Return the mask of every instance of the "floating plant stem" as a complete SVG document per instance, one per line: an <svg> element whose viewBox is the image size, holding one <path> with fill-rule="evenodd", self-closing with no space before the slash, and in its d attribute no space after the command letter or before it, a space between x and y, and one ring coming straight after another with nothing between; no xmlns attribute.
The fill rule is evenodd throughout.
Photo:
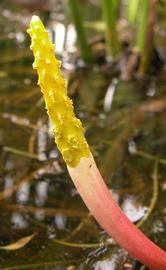
<svg viewBox="0 0 166 270"><path fill-rule="evenodd" d="M103 17L105 21L106 29L106 37L108 56L110 56L112 58L116 56L119 52L120 46L118 38L117 29L116 30L117 22L117 6L115 3L115 1L105 0L100 1L102 2Z"/></svg>
<svg viewBox="0 0 166 270"><path fill-rule="evenodd" d="M88 208L98 222L113 238L120 246L127 250L129 254L153 270L166 270L166 252L161 249L145 236L125 215L115 201L110 191L107 187L97 167L84 135L84 131L81 122L74 115L72 102L67 95L66 84L65 80L61 77L60 66L60 62L55 58L53 46L50 42L48 34L38 16L33 16L30 24L30 28L28 31L32 39L31 48L33 51L35 59L33 66L38 71L39 81L45 100L47 111L52 123L55 140L59 149L62 154L67 166L70 175L77 189Z"/></svg>
<svg viewBox="0 0 166 270"><path fill-rule="evenodd" d="M135 153L137 155L147 159L155 161L156 160L156 156L154 155L152 155L142 150L138 149L137 149ZM166 160L161 158L158 158L158 162L164 165L166 165Z"/></svg>
<svg viewBox="0 0 166 270"><path fill-rule="evenodd" d="M87 63L91 63L92 61L92 54L89 46L88 45L84 29L82 19L80 8L78 1L79 0L69 0L69 5L71 12L72 16L75 26L77 34L78 44L79 46L82 59Z"/></svg>
<svg viewBox="0 0 166 270"><path fill-rule="evenodd" d="M55 239L53 241L58 244L71 247L80 248L95 248L104 246L104 243L82 243L68 242L63 240Z"/></svg>
<svg viewBox="0 0 166 270"><path fill-rule="evenodd" d="M8 146L4 146L3 149L4 151L12 153L18 155L24 156L29 158L36 159L38 160L38 156L35 154L34 154L21 150Z"/></svg>
<svg viewBox="0 0 166 270"><path fill-rule="evenodd" d="M143 218L137 223L137 227L141 227L145 222L148 218L152 212L156 204L158 197L159 184L158 183L158 164L159 162L157 158L154 165L153 176L153 192L151 201L150 206L149 206L147 211Z"/></svg>

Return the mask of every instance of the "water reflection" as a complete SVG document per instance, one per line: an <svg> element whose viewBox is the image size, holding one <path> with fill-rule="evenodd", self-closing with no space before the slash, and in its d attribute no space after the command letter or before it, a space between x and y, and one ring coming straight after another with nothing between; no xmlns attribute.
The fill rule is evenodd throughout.
<svg viewBox="0 0 166 270"><path fill-rule="evenodd" d="M135 222L141 219L145 214L147 210L147 208L143 206L139 205L135 198L136 197L129 196L131 197L127 196L129 197L125 199L122 205L122 208L125 213L132 222Z"/></svg>
<svg viewBox="0 0 166 270"><path fill-rule="evenodd" d="M64 56L66 57L68 53L72 53L75 52L76 48L75 48L77 37L74 25L72 24L70 24L66 26L62 23L58 22L54 22L56 23L52 24L50 29L48 30L50 38L53 44L55 44L55 50L57 55Z"/></svg>
<svg viewBox="0 0 166 270"><path fill-rule="evenodd" d="M55 34L55 39L53 40L53 44L55 44L56 48L56 53L62 55L64 49L65 37L66 33L66 29L64 25L65 24L60 23L56 23L53 30L54 30Z"/></svg>
<svg viewBox="0 0 166 270"><path fill-rule="evenodd" d="M39 160L43 161L46 160L47 160L47 156L45 150L46 152L47 144L47 130L46 132L47 127L46 124L41 124L43 123L39 121L38 124L38 137L37 135L38 141L38 156Z"/></svg>
<svg viewBox="0 0 166 270"><path fill-rule="evenodd" d="M45 205L46 201L48 197L48 182L44 181L38 181L38 183L36 185L36 191L35 202L38 207L43 207L41 206Z"/></svg>
<svg viewBox="0 0 166 270"><path fill-rule="evenodd" d="M10 175L6 175L4 178L4 191L7 189L12 187L13 185L13 179Z"/></svg>
<svg viewBox="0 0 166 270"><path fill-rule="evenodd" d="M77 37L74 25L73 24L69 24L67 27L66 39L65 48L67 52L72 53L75 51L75 46L77 38Z"/></svg>
<svg viewBox="0 0 166 270"><path fill-rule="evenodd" d="M107 90L104 98L104 102L103 106L104 112L108 113L111 109L114 95L116 88L117 83L118 85L118 79L116 79L114 78L109 86Z"/></svg>
<svg viewBox="0 0 166 270"><path fill-rule="evenodd" d="M108 258L107 260L99 261L96 263L94 269L97 270L114 270L116 265L116 259L110 261Z"/></svg>
<svg viewBox="0 0 166 270"><path fill-rule="evenodd" d="M54 219L56 225L59 230L64 230L66 226L66 223L67 219L64 215L58 214L57 214Z"/></svg>
<svg viewBox="0 0 166 270"><path fill-rule="evenodd" d="M16 194L17 202L20 204L28 202L30 198L30 183L26 182L22 184L18 187L18 190Z"/></svg>
<svg viewBox="0 0 166 270"><path fill-rule="evenodd" d="M11 218L12 228L15 229L24 229L28 227L28 224L22 215L16 212L17 213L12 213Z"/></svg>

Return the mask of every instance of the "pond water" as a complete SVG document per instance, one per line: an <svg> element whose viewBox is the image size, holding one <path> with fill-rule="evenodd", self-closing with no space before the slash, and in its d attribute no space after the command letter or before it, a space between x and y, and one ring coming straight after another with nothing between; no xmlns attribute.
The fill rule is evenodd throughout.
<svg viewBox="0 0 166 270"><path fill-rule="evenodd" d="M22 31L16 32L9 19L0 47L0 135L1 155L0 166L1 170L0 191L0 246L15 244L11 249L0 249L0 269L6 270L19 269L54 269L59 270L66 269L70 270L79 269L113 270L126 269L144 269L131 258L111 239L95 221L88 211L76 190L67 172L66 167L54 143L49 120L46 113L43 99L37 84L37 77L32 67L33 58L29 49L29 41ZM85 68L69 69L69 62L64 62L63 74L69 80L68 89L75 105L75 111L84 124L86 137L100 169L109 188L125 213L136 224L156 243L166 250L166 139L166 93L164 73L160 79L155 77L126 82L109 75L95 66L91 68Z"/></svg>

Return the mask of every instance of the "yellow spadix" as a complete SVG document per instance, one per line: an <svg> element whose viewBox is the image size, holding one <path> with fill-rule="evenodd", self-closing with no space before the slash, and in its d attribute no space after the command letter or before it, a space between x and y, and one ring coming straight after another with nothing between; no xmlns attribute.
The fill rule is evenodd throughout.
<svg viewBox="0 0 166 270"><path fill-rule="evenodd" d="M67 95L66 80L62 78L60 69L61 65L61 61L57 60L54 54L54 47L51 43L47 32L38 16L33 16L30 23L30 29L27 31L31 37L32 42L30 47L33 51L35 60L33 64L33 68L38 70L38 83L44 96L45 101L48 114L51 120L55 141L59 149L62 154L64 159L68 166L72 167L76 167L82 157L90 157L90 152L89 147L86 140L84 136L84 130L80 121L80 120L75 117L73 110L73 106L72 102Z"/></svg>

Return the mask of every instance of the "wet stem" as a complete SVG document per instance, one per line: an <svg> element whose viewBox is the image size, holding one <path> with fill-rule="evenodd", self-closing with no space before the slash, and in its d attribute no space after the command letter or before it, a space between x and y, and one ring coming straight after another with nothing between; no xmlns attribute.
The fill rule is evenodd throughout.
<svg viewBox="0 0 166 270"><path fill-rule="evenodd" d="M117 1L103 0L102 2L102 6L103 18L105 22L106 32L107 51L109 57L113 58L119 53L120 49L120 45L119 41L116 27L117 23L117 11L118 5L114 2L119 2Z"/></svg>
<svg viewBox="0 0 166 270"><path fill-rule="evenodd" d="M148 72L151 62L153 52L154 44L154 29L156 14L156 0L149 0L145 6L146 19L144 27L144 35L142 47L141 54L141 60L139 70L140 74L145 74Z"/></svg>
<svg viewBox="0 0 166 270"><path fill-rule="evenodd" d="M77 34L78 44L79 46L82 59L87 63L91 63L92 61L92 54L86 38L85 32L84 30L82 18L80 10L80 6L78 2L80 2L77 0L69 0L69 5L73 21L74 22Z"/></svg>

